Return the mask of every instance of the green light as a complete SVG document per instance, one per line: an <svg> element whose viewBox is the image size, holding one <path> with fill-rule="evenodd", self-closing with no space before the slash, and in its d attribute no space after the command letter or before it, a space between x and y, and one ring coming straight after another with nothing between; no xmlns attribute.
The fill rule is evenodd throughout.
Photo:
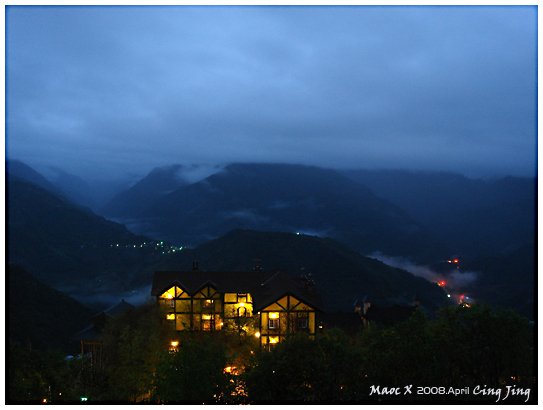
<svg viewBox="0 0 543 410"><path fill-rule="evenodd" d="M87 401L87 397L81 397L81 401Z"/></svg>

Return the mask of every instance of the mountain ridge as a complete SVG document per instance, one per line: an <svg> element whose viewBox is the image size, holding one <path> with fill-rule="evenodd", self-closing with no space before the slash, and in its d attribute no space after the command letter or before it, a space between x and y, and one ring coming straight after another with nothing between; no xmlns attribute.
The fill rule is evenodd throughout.
<svg viewBox="0 0 543 410"><path fill-rule="evenodd" d="M401 253L406 256L437 253L443 258L446 251L427 230L413 220L399 206L376 197L370 189L342 176L334 170L300 165L278 164L229 164L224 170L197 183L181 187L160 199L142 215L142 222L148 222L168 241L192 247L236 228L255 229L266 231L315 232L340 240L357 250L368 254L376 250L392 253Z"/></svg>
<svg viewBox="0 0 543 410"><path fill-rule="evenodd" d="M197 246L171 255L153 267L153 271L158 270L191 270L193 260L198 260L200 271L252 271L255 259L261 259L263 270L280 270L294 277L299 277L303 266L308 273L313 273L318 292L322 294L325 311L330 313L340 310L345 312L354 311L353 304L357 299L369 294L375 302L384 306L396 303L403 305L412 305L414 296L418 295L422 303L430 313L447 302L446 293L437 285L403 270L391 267L375 259L363 256L345 245L333 239L307 235L281 232L264 232L237 228L221 237ZM150 280L150 274L140 277L136 285L140 285Z"/></svg>

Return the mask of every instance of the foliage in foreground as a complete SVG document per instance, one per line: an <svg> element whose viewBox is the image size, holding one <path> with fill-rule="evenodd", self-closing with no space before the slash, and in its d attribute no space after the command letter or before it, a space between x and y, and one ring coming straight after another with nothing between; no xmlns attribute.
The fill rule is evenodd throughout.
<svg viewBox="0 0 543 410"><path fill-rule="evenodd" d="M341 330L333 329L312 339L305 335L294 336L276 346L269 352L256 350L253 338L242 339L218 334L213 337L199 337L190 333L175 334L161 325L160 315L153 306L144 307L106 328L104 353L108 366L103 370L93 368L85 358L66 361L59 355L24 349L10 342L9 397L10 401L75 400L85 396L90 401L155 402L247 402L256 403L276 401L305 402L374 401L376 396L370 396L371 386L442 386L458 388L481 386L499 389L509 385L534 390L534 370L533 331L527 320L510 310L494 310L485 304L444 308L439 311L437 319L431 322L420 310L408 320L393 327L383 328L373 326L353 337L346 336ZM180 342L174 355L167 350L173 336ZM398 396L400 400L437 399L431 396ZM245 371L236 375L224 371L228 365ZM487 396L469 396L468 400L490 400ZM466 397L446 396L447 400L466 400Z"/></svg>
<svg viewBox="0 0 543 410"><path fill-rule="evenodd" d="M332 331L314 340L299 335L260 355L257 368L247 374L249 398L255 401L343 401L376 400L377 396L370 397L371 386L401 387L406 386L439 386L459 388L470 387L471 392L475 386L499 389L507 385L533 389L534 381L533 332L527 320L510 310L493 311L488 305L474 305L443 308L438 313L438 318L431 322L421 311L417 311L410 319L393 327L385 328L371 327L353 339L346 338L341 331ZM402 396L398 399L436 399L435 396ZM488 400L485 396L475 397L470 395L469 400L479 399Z"/></svg>

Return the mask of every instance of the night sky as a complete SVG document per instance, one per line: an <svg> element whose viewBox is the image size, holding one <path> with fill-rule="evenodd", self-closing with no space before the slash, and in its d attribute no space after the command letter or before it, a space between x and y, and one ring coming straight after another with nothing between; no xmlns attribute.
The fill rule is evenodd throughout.
<svg viewBox="0 0 543 410"><path fill-rule="evenodd" d="M196 164L223 164L233 162L288 162L336 168L396 168L456 171L472 177L499 175L534 175L536 167L537 8L533 6L499 7L360 7L22 7L6 8L6 151L8 158L19 159L39 170L51 165L85 178L118 178L147 174L153 167L177 163Z"/></svg>

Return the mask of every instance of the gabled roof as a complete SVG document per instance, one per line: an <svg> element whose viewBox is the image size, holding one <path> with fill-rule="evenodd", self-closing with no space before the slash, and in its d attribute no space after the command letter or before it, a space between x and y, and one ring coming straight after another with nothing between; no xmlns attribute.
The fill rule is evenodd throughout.
<svg viewBox="0 0 543 410"><path fill-rule="evenodd" d="M94 316L90 319L94 322L75 335L70 338L70 340L85 341L99 341L101 337L101 328L95 326L95 320L101 316L105 316L113 318L117 318L135 307L129 303L123 300L118 304L108 308Z"/></svg>
<svg viewBox="0 0 543 410"><path fill-rule="evenodd" d="M122 299L122 301L118 304L108 308L101 312L91 318L91 320L103 314L104 314L113 318L116 318L120 316L126 312L134 308L134 306L129 303L124 301L124 299Z"/></svg>
<svg viewBox="0 0 543 410"><path fill-rule="evenodd" d="M315 293L311 293L304 289L301 282L280 271L266 272L258 271L254 272L225 272L187 271L157 271L154 276L151 296L159 296L176 283L191 295L195 294L206 284L211 284L218 293L251 293L253 300L253 307L256 312L288 294L292 295L315 309L322 311L322 304L321 297Z"/></svg>
<svg viewBox="0 0 543 410"><path fill-rule="evenodd" d="M284 272L279 271L267 281L261 285L261 287L253 292L254 305L253 306L255 311L259 311L284 296L291 295L308 305L317 310L323 311L321 296L304 288L302 282L292 278Z"/></svg>
<svg viewBox="0 0 543 410"><path fill-rule="evenodd" d="M71 337L70 336L70 340L79 341L99 341L101 336L99 331L94 326L94 324L91 324L81 331L75 335Z"/></svg>
<svg viewBox="0 0 543 410"><path fill-rule="evenodd" d="M225 293L248 293L275 274L277 272L238 272L218 271L214 272L196 271L157 271L154 275L151 296L158 296L165 292L172 286L177 284L192 296L204 287L207 283L214 287L218 292Z"/></svg>

